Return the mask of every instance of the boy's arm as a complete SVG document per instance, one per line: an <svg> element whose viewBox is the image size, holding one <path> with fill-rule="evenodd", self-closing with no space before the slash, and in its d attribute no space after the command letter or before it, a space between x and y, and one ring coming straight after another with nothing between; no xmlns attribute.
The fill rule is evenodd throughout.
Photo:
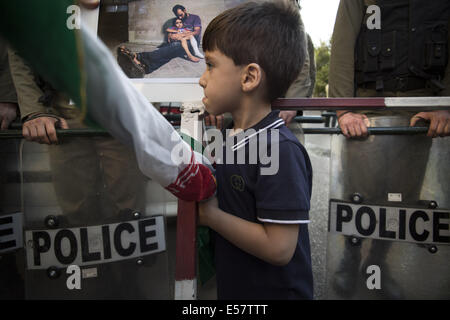
<svg viewBox="0 0 450 320"><path fill-rule="evenodd" d="M274 265L286 265L291 259L294 253L297 244L299 224L284 224L264 223L263 225L245 220L225 212L217 207L217 199L215 198L199 205L199 223L208 226L220 234L226 239L244 251Z"/></svg>

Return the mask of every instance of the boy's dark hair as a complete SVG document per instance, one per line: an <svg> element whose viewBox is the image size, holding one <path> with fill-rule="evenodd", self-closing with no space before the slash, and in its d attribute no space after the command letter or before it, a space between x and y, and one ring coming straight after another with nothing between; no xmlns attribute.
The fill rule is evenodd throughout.
<svg viewBox="0 0 450 320"><path fill-rule="evenodd" d="M186 10L184 6L178 4L176 5L172 8L173 13L177 16L178 16L177 13L178 9L181 9L182 11Z"/></svg>
<svg viewBox="0 0 450 320"><path fill-rule="evenodd" d="M289 87L299 74L305 59L306 44L304 31L301 30L300 18L298 8L285 2L265 2L258 4L251 1L225 11L211 21L204 34L202 43L204 51L212 51L217 49L233 60L234 64L238 66L253 63L258 63L265 72L268 92L267 97L271 102L277 98L284 96Z"/></svg>

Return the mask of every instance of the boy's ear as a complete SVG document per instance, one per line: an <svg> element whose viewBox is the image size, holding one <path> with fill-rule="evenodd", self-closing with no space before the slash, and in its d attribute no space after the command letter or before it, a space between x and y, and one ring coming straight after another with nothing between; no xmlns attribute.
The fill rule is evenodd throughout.
<svg viewBox="0 0 450 320"><path fill-rule="evenodd" d="M241 83L242 90L245 92L249 92L254 90L254 89L258 88L262 81L263 74L263 70L262 69L259 65L255 63L251 63L244 67L242 74Z"/></svg>

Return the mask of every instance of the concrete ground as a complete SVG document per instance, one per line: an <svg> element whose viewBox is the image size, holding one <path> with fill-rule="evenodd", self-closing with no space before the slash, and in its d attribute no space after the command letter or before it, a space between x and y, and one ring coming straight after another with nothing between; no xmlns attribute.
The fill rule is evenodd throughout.
<svg viewBox="0 0 450 320"><path fill-rule="evenodd" d="M305 136L305 146L310 157L313 169L313 189L311 203L309 233L311 245L311 250L314 284L314 299L326 299L326 259L327 237L328 213L329 189L330 167L330 147L331 135L316 135L310 134ZM311 128L324 127L324 124L302 124L304 128ZM315 115L319 116L321 112L315 111L304 112L305 116Z"/></svg>

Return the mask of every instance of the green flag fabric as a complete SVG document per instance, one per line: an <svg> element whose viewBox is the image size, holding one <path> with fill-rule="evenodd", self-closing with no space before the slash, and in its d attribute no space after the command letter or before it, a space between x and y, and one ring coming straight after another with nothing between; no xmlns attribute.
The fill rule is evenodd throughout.
<svg viewBox="0 0 450 320"><path fill-rule="evenodd" d="M81 35L80 30L68 28L67 23L71 18L71 13L67 13L69 7L76 4L74 0L30 0L26 1L0 1L0 29L3 37L7 39L12 47L41 75L58 90L67 93L79 108L85 109L86 104L85 89L85 76L83 70L83 60Z"/></svg>

